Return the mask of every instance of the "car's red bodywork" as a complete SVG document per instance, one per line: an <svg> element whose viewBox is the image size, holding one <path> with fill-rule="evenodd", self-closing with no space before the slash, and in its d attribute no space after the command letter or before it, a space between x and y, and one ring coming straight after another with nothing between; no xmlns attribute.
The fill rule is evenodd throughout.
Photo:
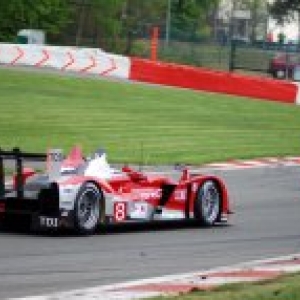
<svg viewBox="0 0 300 300"><path fill-rule="evenodd" d="M13 188L0 196L0 216L26 214L31 216L34 224L39 227L53 228L66 227L74 228L83 233L91 233L100 224L135 222L149 222L159 220L174 220L197 219L201 224L210 226L220 222L226 222L230 211L227 190L223 181L216 176L191 173L186 167L172 176L156 172L142 172L126 166L119 170L110 167L106 160L106 153L97 151L91 159L84 158L79 147L74 147L68 157L60 161L56 156L47 155L47 174L37 174L31 169L18 168L23 171L15 176ZM20 154L17 159L20 165L22 158L29 154Z"/></svg>

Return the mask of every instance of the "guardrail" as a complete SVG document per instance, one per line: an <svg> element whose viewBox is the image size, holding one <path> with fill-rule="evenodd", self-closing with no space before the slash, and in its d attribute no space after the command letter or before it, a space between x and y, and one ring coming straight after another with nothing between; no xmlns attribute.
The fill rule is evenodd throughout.
<svg viewBox="0 0 300 300"><path fill-rule="evenodd" d="M0 63L14 66L16 65L31 66L39 68L51 68L59 70L63 72L67 71L105 76L166 85L227 94L264 99L289 103L298 103L299 93L299 86L291 82L280 81L262 77L242 75L224 71L216 71L207 69L161 62L157 62L138 58L132 58L111 54L95 48L61 47L56 46L30 45L0 44Z"/></svg>
<svg viewBox="0 0 300 300"><path fill-rule="evenodd" d="M122 56L108 53L96 48L61 47L57 46L35 45L30 45L8 44L0 43L0 63L13 66L28 66L50 68L56 69L62 71L67 71L91 74L102 76L110 76L124 79L128 79L129 74L130 62L129 58Z"/></svg>
<svg viewBox="0 0 300 300"><path fill-rule="evenodd" d="M140 81L174 86L206 91L236 95L240 96L257 98L288 103L295 103L297 98L298 86L291 82L275 80L263 77L243 75L224 71L217 71L206 69L160 62L155 62L137 58L131 59L131 68L130 79Z"/></svg>

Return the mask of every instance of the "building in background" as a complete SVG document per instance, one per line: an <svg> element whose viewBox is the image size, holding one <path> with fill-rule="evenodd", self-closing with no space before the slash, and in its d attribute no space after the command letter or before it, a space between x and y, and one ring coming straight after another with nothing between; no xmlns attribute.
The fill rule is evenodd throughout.
<svg viewBox="0 0 300 300"><path fill-rule="evenodd" d="M285 42L292 42L294 43L299 42L299 37L300 33L298 16L295 14L294 19L281 25L280 25L268 14L268 2L273 0L252 1L234 0L221 0L217 10L215 24L215 36L220 40L225 40L236 39L244 41L257 41L266 40L278 42L280 35L285 37Z"/></svg>
<svg viewBox="0 0 300 300"><path fill-rule="evenodd" d="M253 3L248 1L236 0L222 0L219 5L216 16L216 20L215 35L219 38L225 36L227 40L233 39L248 42L260 40L264 40L267 33L268 16L267 9L267 3L263 1L259 2L253 1Z"/></svg>

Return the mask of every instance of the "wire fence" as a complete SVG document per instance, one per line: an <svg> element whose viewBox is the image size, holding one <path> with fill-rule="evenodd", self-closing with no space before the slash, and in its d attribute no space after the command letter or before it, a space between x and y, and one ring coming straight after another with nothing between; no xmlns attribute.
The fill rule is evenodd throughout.
<svg viewBox="0 0 300 300"><path fill-rule="evenodd" d="M165 40L160 40L158 48L158 60L184 64L219 70L233 71L237 71L249 73L256 73L263 76L270 76L282 79L293 79L293 74L295 67L300 66L300 44L283 44L272 42L266 42L262 41L253 43L240 41L233 41L230 43L220 43L214 40L201 42L199 41L191 42L176 40L170 40L167 44ZM150 43L149 39L140 39L135 42L133 49L132 55L141 56L146 58L150 58Z"/></svg>
<svg viewBox="0 0 300 300"><path fill-rule="evenodd" d="M270 42L257 42L249 44L245 43L237 43L232 43L230 60L231 64L229 69L233 71L237 70L241 70L253 72L258 72L261 74L267 75L279 79L283 79L299 81L300 61L300 44L291 44L293 43L286 44Z"/></svg>

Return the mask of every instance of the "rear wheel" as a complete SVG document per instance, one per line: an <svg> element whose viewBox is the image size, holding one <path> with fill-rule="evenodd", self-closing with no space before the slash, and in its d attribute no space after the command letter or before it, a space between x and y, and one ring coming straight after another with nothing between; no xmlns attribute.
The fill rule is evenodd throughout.
<svg viewBox="0 0 300 300"><path fill-rule="evenodd" d="M103 203L103 197L102 193L98 187L94 183L88 182L83 184L78 193L75 203L75 207L74 211L75 215L75 228L79 234L92 234L95 230L100 221L104 213L103 208L104 210Z"/></svg>
<svg viewBox="0 0 300 300"><path fill-rule="evenodd" d="M282 69L279 69L275 71L274 70L274 74L273 72L275 78L280 79L284 79L286 76L286 71Z"/></svg>
<svg viewBox="0 0 300 300"><path fill-rule="evenodd" d="M212 180L205 180L199 188L196 195L194 211L195 217L200 223L202 225L207 226L211 226L220 219L221 209L221 197L220 190L216 182Z"/></svg>

